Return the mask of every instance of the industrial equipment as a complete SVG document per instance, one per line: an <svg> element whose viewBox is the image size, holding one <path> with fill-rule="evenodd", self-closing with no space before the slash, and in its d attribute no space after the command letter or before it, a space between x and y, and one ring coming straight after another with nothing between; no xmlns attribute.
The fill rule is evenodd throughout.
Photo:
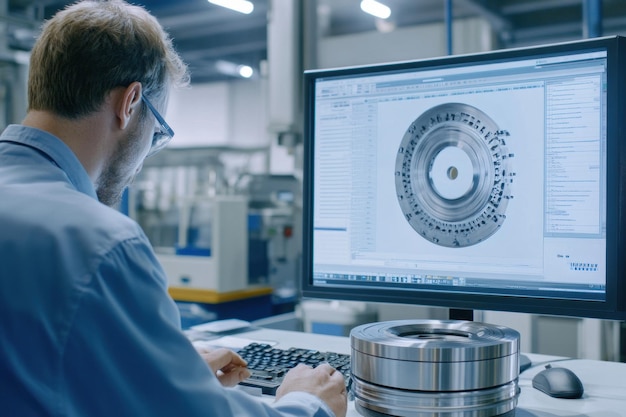
<svg viewBox="0 0 626 417"><path fill-rule="evenodd" d="M218 318L229 316L247 319L256 319L292 308L295 302L300 251L297 202L300 197L300 183L295 177L287 175L253 174L224 164L224 154L259 151L227 148L175 148L165 150L146 161L142 172L129 192L128 212L144 229L167 275L170 294L177 301L201 303L217 310ZM227 304L231 307L222 309Z"/></svg>

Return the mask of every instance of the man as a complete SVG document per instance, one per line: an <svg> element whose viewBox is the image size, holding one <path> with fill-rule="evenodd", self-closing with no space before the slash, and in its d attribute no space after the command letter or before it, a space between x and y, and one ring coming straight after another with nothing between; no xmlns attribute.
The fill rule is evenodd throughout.
<svg viewBox="0 0 626 417"><path fill-rule="evenodd" d="M135 222L111 208L139 170L145 157L163 147L174 134L162 118L169 89L187 83L186 69L159 23L143 9L118 0L102 2L89 0L72 5L47 22L32 52L28 86L29 110L22 124L9 126L0 137L0 353L0 416L255 416L345 416L346 394L342 375L326 365L313 369L301 365L290 372L272 404L230 387L249 375L242 358L225 349L199 355L180 330L178 311L167 293L165 276L144 234Z"/></svg>

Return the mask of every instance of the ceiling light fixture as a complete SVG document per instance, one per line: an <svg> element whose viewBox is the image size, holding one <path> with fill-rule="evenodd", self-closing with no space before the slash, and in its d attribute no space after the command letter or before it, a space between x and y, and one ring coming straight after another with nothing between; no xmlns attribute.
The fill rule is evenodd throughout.
<svg viewBox="0 0 626 417"><path fill-rule="evenodd" d="M240 76L244 78L251 78L254 73L254 72L253 68L247 65L239 65L237 69Z"/></svg>
<svg viewBox="0 0 626 417"><path fill-rule="evenodd" d="M360 4L361 10L376 17L383 19L389 18L391 14L391 9L387 6L375 0L362 0Z"/></svg>
<svg viewBox="0 0 626 417"><path fill-rule="evenodd" d="M235 11L245 14L250 14L254 9L254 5L252 2L245 0L208 0L208 2L222 7L228 8Z"/></svg>
<svg viewBox="0 0 626 417"><path fill-rule="evenodd" d="M217 71L223 74L235 77L250 78L254 75L254 69L247 65L242 65L236 64L232 62L223 60L217 60L215 63L215 67Z"/></svg>

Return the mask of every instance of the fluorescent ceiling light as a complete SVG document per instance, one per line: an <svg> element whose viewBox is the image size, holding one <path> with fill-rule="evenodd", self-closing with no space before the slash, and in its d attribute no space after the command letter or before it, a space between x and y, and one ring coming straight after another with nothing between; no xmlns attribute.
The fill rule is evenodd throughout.
<svg viewBox="0 0 626 417"><path fill-rule="evenodd" d="M220 72L224 74L236 77L251 78L254 74L253 68L247 65L239 65L232 62L227 61L223 60L219 60L215 62L215 68Z"/></svg>
<svg viewBox="0 0 626 417"><path fill-rule="evenodd" d="M244 78L251 78L254 73L254 72L253 68L247 65L239 65L237 69L240 76Z"/></svg>
<svg viewBox="0 0 626 417"><path fill-rule="evenodd" d="M246 14L250 14L254 9L254 5L252 2L245 0L207 0L211 3L216 5L234 10L238 12Z"/></svg>
<svg viewBox="0 0 626 417"><path fill-rule="evenodd" d="M387 6L375 0L362 0L360 4L361 10L376 17L383 19L389 18L391 14L391 9Z"/></svg>

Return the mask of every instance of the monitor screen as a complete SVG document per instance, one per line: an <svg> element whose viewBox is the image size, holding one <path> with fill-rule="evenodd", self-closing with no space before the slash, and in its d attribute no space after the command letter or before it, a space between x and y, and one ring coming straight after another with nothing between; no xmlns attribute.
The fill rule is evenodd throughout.
<svg viewBox="0 0 626 417"><path fill-rule="evenodd" d="M626 81L626 38L611 37L560 44L406 62L305 72L304 254L303 297L419 304L464 309L495 310L623 320L626 316L624 259L624 203L621 197L626 179L624 152Z"/></svg>

